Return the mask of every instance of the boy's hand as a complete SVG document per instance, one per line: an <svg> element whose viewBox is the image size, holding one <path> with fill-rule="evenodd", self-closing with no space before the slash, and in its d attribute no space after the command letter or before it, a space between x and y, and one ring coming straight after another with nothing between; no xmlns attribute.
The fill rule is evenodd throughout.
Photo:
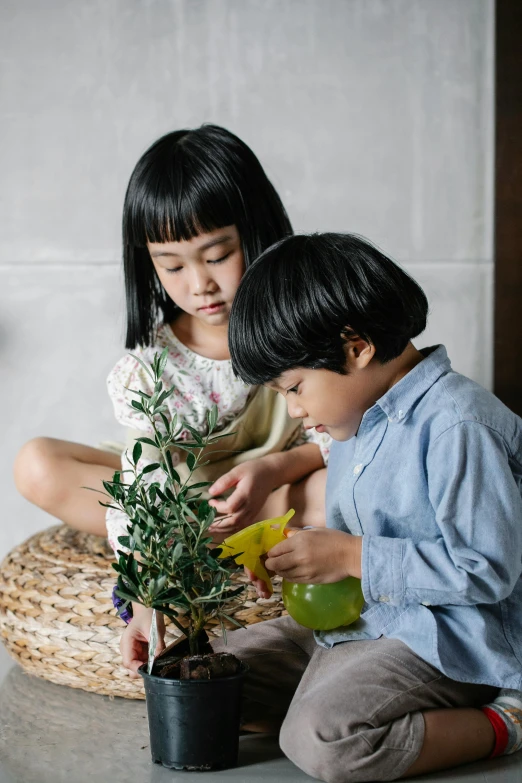
<svg viewBox="0 0 522 783"><path fill-rule="evenodd" d="M337 582L349 576L361 578L361 565L362 537L354 536L339 530L317 528L306 530L290 528L287 539L275 546L268 552L265 567L292 582L301 583L321 584Z"/></svg>
<svg viewBox="0 0 522 783"><path fill-rule="evenodd" d="M129 669L131 678L139 678L137 671L140 666L148 661L148 643L152 618L152 609L144 607L139 604L133 603L133 618L122 634L120 642L120 650L125 668ZM163 615L157 612L158 643L155 652L157 656L165 647L164 639L165 627Z"/></svg>
<svg viewBox="0 0 522 783"><path fill-rule="evenodd" d="M216 481L209 489L210 494L216 496L222 494L234 486L232 494L225 500L211 500L210 505L214 507L222 519L217 518L209 529L211 533L225 533L229 535L257 521L257 516L271 491L277 486L277 480L268 464L261 459L256 459L235 467Z"/></svg>

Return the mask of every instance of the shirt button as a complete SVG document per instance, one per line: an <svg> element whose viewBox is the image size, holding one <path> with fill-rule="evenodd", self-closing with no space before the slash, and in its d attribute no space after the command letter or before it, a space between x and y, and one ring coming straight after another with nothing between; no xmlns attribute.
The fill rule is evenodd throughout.
<svg viewBox="0 0 522 783"><path fill-rule="evenodd" d="M379 601L383 603L388 603L390 600L389 596L385 595L381 595L379 598Z"/></svg>
<svg viewBox="0 0 522 783"><path fill-rule="evenodd" d="M398 418L401 419L404 417L404 412L401 410L399 410L398 413Z"/></svg>
<svg viewBox="0 0 522 783"><path fill-rule="evenodd" d="M363 465L361 464L359 464L355 466L353 472L354 475L358 475L361 471L363 467Z"/></svg>
<svg viewBox="0 0 522 783"><path fill-rule="evenodd" d="M394 420L395 419L391 416L389 416L388 419L389 422L393 422Z"/></svg>

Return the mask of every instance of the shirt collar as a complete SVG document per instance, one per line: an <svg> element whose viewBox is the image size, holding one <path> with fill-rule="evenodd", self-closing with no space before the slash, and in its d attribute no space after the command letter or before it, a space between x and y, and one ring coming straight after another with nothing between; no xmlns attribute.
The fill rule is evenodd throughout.
<svg viewBox="0 0 522 783"><path fill-rule="evenodd" d="M376 405L380 407L391 421L401 421L405 419L409 411L440 377L451 369L451 364L444 345L422 348L420 352L426 357L419 363L377 401Z"/></svg>

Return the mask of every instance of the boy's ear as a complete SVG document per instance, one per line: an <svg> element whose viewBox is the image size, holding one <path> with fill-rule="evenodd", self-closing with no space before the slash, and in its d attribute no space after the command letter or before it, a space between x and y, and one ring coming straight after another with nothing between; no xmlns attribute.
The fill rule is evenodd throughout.
<svg viewBox="0 0 522 783"><path fill-rule="evenodd" d="M347 368L348 372L354 369L364 369L371 361L375 354L375 347L373 344L353 333L350 335L344 335L345 341L345 351L347 362Z"/></svg>

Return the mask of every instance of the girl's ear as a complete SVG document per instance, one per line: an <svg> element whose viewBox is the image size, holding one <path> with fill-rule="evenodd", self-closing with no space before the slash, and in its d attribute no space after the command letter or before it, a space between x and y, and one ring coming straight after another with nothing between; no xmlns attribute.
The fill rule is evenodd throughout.
<svg viewBox="0 0 522 783"><path fill-rule="evenodd" d="M375 346L352 332L343 335L345 342L345 351L347 362L346 368L349 374L352 370L359 369L364 369L371 361L375 354Z"/></svg>

